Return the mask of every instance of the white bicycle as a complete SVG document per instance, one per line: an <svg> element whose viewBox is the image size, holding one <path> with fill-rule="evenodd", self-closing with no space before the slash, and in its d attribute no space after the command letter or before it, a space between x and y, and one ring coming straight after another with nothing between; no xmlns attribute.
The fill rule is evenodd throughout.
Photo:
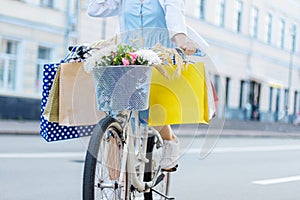
<svg viewBox="0 0 300 200"><path fill-rule="evenodd" d="M97 97L98 103L102 110L107 111L107 116L97 124L90 139L87 152L84 166L83 183L83 200L96 200L100 199L107 200L129 200L140 199L151 200L176 199L173 197L169 197L168 194L170 179L170 174L162 170L159 163L161 161L163 141L159 133L154 129L141 122L139 115L139 110L147 109L149 96L148 95L150 85L152 68L148 66L118 67L115 66L111 67L100 67L97 75L94 74L95 81L97 90L101 91ZM84 55L89 51L86 47L82 46L75 51L79 59L84 59ZM183 52L179 51L178 53L184 58ZM201 56L205 56L200 51L196 51Z"/></svg>
<svg viewBox="0 0 300 200"><path fill-rule="evenodd" d="M117 66L111 67L100 67L94 76L97 90L100 91L97 97L99 109L108 111L107 116L98 123L90 139L85 161L83 181L83 200L114 199L123 200L132 199L144 199L148 200L157 199L175 199L167 196L169 185L169 174L162 171L160 167L161 151L163 145L163 141L159 133L154 129L142 123L139 117L139 110L147 109L148 105L150 83L151 81L152 68L148 66L133 66L131 67Z"/></svg>

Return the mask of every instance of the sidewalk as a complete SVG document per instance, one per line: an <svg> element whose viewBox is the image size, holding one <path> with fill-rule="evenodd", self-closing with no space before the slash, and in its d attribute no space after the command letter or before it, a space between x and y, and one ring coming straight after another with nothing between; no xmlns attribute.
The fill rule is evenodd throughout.
<svg viewBox="0 0 300 200"><path fill-rule="evenodd" d="M267 137L300 137L300 126L296 126L291 124L281 123L271 123L250 121L228 120L224 122L215 119L212 123L211 128L205 125L199 125L201 126L193 125L186 125L174 126L175 133L181 136L203 136L207 134L211 136L217 135L221 133L221 136L243 136L254 137L258 136ZM27 134L25 135L34 134L39 134L39 129L40 121L35 121L0 120L0 134ZM178 128L180 131L177 132Z"/></svg>
<svg viewBox="0 0 300 200"><path fill-rule="evenodd" d="M0 134L39 134L39 128L40 122L38 121L31 121L13 120L0 120Z"/></svg>

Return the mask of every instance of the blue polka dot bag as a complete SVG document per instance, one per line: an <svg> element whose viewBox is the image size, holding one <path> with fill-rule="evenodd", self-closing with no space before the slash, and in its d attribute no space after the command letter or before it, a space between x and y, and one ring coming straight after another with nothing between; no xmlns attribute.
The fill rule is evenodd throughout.
<svg viewBox="0 0 300 200"><path fill-rule="evenodd" d="M55 122L49 122L41 113L40 123L40 134L45 140L49 142L56 141L71 139L86 136L88 136L92 134L94 126L62 126ZM55 77L56 72L60 64L61 63L56 63L58 64L46 64L44 65L43 74L43 88L41 104L41 112L42 114L46 106L47 101L49 94L51 88Z"/></svg>

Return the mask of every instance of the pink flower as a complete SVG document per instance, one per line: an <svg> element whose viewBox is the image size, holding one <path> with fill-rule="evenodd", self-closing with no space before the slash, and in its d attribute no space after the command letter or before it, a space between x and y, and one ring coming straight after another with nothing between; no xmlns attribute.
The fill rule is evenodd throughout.
<svg viewBox="0 0 300 200"><path fill-rule="evenodd" d="M118 52L111 52L111 54L114 58L115 57L118 55Z"/></svg>
<svg viewBox="0 0 300 200"><path fill-rule="evenodd" d="M124 58L122 58L122 62L124 66L128 66L130 63L130 61L128 59Z"/></svg>
<svg viewBox="0 0 300 200"><path fill-rule="evenodd" d="M134 64L138 57L138 55L134 53L129 53L129 55L131 59L131 63Z"/></svg>

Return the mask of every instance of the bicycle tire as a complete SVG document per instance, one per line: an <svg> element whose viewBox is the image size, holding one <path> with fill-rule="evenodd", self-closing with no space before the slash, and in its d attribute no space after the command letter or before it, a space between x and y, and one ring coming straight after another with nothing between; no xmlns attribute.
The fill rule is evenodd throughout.
<svg viewBox="0 0 300 200"><path fill-rule="evenodd" d="M115 119L109 116L101 120L94 130L89 142L88 149L86 155L84 167L83 180L83 194L83 200L114 199L121 199L125 198L127 191L127 176L125 171L124 180L121 188L116 182L119 176L121 163L123 146L121 138L122 129L119 123ZM114 186L114 188L107 188L108 185Z"/></svg>
<svg viewBox="0 0 300 200"><path fill-rule="evenodd" d="M147 142L146 154L146 158L149 159L149 162L145 164L144 181L151 181L153 177L152 178L153 172L157 169L155 169L159 164L160 160L160 156L156 157L154 155L155 151L157 150L154 136L149 136ZM170 175L171 174L167 173L162 181L156 186L154 188L164 195L168 195L169 189ZM161 200L165 199L165 198L157 194L151 190L149 191L151 192L144 193L144 200Z"/></svg>

